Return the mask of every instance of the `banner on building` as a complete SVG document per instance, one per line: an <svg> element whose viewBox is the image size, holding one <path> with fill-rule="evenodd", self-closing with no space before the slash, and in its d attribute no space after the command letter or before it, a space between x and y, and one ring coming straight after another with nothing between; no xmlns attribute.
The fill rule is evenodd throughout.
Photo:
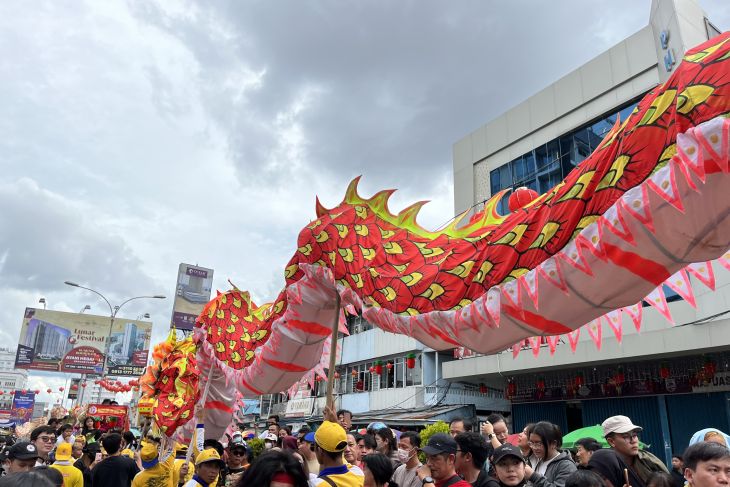
<svg viewBox="0 0 730 487"><path fill-rule="evenodd" d="M176 286L176 290L171 323L171 327L181 330L192 330L196 319L210 299L213 279L213 270L183 263L180 263Z"/></svg>
<svg viewBox="0 0 730 487"><path fill-rule="evenodd" d="M11 420L18 424L22 424L31 420L33 416L35 401L35 393L31 391L21 392L23 391L15 391L14 394L11 411Z"/></svg>
<svg viewBox="0 0 730 487"><path fill-rule="evenodd" d="M15 364L16 368L88 374L101 374L102 371L107 338L111 332L109 349L108 374L113 375L138 376L144 373L149 350L152 326L151 322L115 317L113 326L110 331L111 318L88 314L70 313L32 308L26 308L21 329Z"/></svg>
<svg viewBox="0 0 730 487"><path fill-rule="evenodd" d="M120 428L125 431L129 429L129 411L127 406L95 404L89 404L87 411L87 417L91 417L94 419L96 428L103 432L116 428Z"/></svg>

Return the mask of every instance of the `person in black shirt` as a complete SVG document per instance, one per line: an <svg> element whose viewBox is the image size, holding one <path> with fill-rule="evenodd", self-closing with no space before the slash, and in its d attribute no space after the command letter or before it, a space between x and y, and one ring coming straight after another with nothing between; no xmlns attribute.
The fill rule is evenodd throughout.
<svg viewBox="0 0 730 487"><path fill-rule="evenodd" d="M96 466L96 454L102 452L98 443L91 443L84 445L82 450L83 454L73 465L82 472L84 480L84 487L92 487L92 478L91 469Z"/></svg>
<svg viewBox="0 0 730 487"><path fill-rule="evenodd" d="M136 463L131 459L125 456L120 456L121 450L122 437L117 433L112 433L105 436L102 440L102 445L109 456L98 464L92 469L92 479L93 485L108 487L130 487L134 476L140 471Z"/></svg>

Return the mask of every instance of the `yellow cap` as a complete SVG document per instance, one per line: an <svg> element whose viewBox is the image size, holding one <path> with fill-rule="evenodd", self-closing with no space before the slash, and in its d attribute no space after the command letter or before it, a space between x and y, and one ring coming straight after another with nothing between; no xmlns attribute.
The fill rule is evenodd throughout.
<svg viewBox="0 0 730 487"><path fill-rule="evenodd" d="M344 450L347 445L347 439L345 430L340 424L328 421L324 421L320 427L315 431L315 443L321 448L329 452L339 452Z"/></svg>
<svg viewBox="0 0 730 487"><path fill-rule="evenodd" d="M141 461L144 468L148 469L152 467L158 463L158 451L156 445L150 443L144 442L140 454Z"/></svg>
<svg viewBox="0 0 730 487"><path fill-rule="evenodd" d="M55 456L56 460L65 461L71 460L72 454L72 444L65 442L63 442L57 447Z"/></svg>
<svg viewBox="0 0 730 487"><path fill-rule="evenodd" d="M195 464L197 466L203 463L212 462L217 462L222 468L224 465L224 463L217 451L214 449L206 449L199 453L196 459Z"/></svg>
<svg viewBox="0 0 730 487"><path fill-rule="evenodd" d="M134 460L134 452L130 449L126 448L122 450L121 455L123 455L129 457L129 458Z"/></svg>

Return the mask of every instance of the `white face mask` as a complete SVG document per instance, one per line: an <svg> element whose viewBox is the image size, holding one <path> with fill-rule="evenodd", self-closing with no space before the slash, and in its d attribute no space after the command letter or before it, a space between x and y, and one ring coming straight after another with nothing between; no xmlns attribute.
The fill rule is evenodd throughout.
<svg viewBox="0 0 730 487"><path fill-rule="evenodd" d="M265 442L265 449L271 449L273 448L273 444L270 442Z"/></svg>
<svg viewBox="0 0 730 487"><path fill-rule="evenodd" d="M409 450L399 449L398 449L397 453L397 457L399 461L406 464L411 457Z"/></svg>

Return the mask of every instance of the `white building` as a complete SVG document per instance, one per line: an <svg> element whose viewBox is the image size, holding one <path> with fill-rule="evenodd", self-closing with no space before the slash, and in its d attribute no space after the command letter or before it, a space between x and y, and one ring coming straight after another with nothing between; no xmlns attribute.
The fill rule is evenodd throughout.
<svg viewBox="0 0 730 487"><path fill-rule="evenodd" d="M10 409L12 401L12 391L25 389L27 384L28 374L27 370L21 369L15 369L14 365L15 363L16 351L8 348L0 348L0 388L4 393L0 398L0 409Z"/></svg>
<svg viewBox="0 0 730 487"><path fill-rule="evenodd" d="M606 326L603 346L599 351L585 332L575 354L567 344L560 344L552 357L545 346L537 358L526 349L514 360L511 351L487 356L475 356L443 364L442 371L444 379L486 384L502 390L511 378L516 388L510 414L516 432L530 422L546 419L568 431L596 424L613 414L626 414L644 428L642 438L658 456L668 458L672 451L683 451L693 432L710 425L726 431L730 428L730 380L730 321L728 315L730 300L730 273L716 265L717 290L713 293L696 280L692 282L698 305L696 310L675 295L669 307L678 326L671 327L653 308L644 307L642 332L637 334L630 319L624 317L624 340L620 344ZM453 149L455 212L467 210L503 188L530 187L541 193L548 190L591 153L619 114L623 121L640 97L668 78L686 50L719 34L695 0L652 0L649 25L456 142Z"/></svg>

